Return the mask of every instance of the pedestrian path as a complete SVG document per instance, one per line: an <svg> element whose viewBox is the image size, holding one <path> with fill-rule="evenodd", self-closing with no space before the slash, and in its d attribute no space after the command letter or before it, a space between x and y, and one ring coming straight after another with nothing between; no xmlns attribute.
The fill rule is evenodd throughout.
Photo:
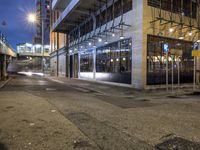
<svg viewBox="0 0 200 150"><path fill-rule="evenodd" d="M185 85L178 89L175 85L173 92L169 86L169 89L167 93L167 90L164 88L157 88L145 90L140 90L129 87L125 87L112 85L93 81L89 81L76 79L71 79L63 77L53 77L49 76L45 78L58 83L63 84L69 85L76 88L81 88L85 90L94 91L96 91L96 93L100 93L106 95L114 95L120 97L133 97L137 95L138 96L142 97L151 96L155 97L157 96L172 97L174 98L183 96L194 93L192 86L193 85ZM195 90L195 94L196 93L200 92L200 90L197 86L197 89Z"/></svg>
<svg viewBox="0 0 200 150"><path fill-rule="evenodd" d="M4 87L11 79L10 77L9 79L8 79L4 81L0 81L0 88Z"/></svg>

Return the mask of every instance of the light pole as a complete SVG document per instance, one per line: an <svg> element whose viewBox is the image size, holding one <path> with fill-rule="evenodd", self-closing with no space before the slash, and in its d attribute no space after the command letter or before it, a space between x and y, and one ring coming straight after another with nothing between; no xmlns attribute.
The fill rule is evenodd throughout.
<svg viewBox="0 0 200 150"><path fill-rule="evenodd" d="M30 14L28 14L27 17L28 22L32 23L36 23L37 20L41 20L42 24L42 40L41 38L42 42L41 45L42 43L42 64L41 64L43 76L44 74L44 19L45 21L44 17L38 18L37 19L36 14L32 13Z"/></svg>

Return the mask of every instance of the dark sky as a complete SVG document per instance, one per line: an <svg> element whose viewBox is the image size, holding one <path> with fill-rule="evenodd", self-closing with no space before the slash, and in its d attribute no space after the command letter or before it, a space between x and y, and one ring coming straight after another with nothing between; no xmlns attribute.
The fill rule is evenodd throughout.
<svg viewBox="0 0 200 150"><path fill-rule="evenodd" d="M28 23L26 19L27 14L31 12L34 12L35 8L35 0L0 0L0 30L5 34L7 39L14 49L16 49L16 44L19 43L28 42L32 42L32 38L35 33L35 25L33 24ZM2 25L5 24L1 22L6 22L6 25Z"/></svg>

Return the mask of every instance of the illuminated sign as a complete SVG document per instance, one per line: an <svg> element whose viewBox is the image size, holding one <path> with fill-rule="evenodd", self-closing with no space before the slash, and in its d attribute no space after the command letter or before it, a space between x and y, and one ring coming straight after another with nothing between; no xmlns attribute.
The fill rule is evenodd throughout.
<svg viewBox="0 0 200 150"><path fill-rule="evenodd" d="M195 42L193 46L193 50L199 50L199 43L197 42Z"/></svg>
<svg viewBox="0 0 200 150"><path fill-rule="evenodd" d="M163 46L163 49L164 53L168 53L169 51L169 46L166 42Z"/></svg>

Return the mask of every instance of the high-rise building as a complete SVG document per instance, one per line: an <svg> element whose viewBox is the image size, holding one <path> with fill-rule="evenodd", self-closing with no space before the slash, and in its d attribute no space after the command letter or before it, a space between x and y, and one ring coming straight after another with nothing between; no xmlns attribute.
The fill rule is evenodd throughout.
<svg viewBox="0 0 200 150"><path fill-rule="evenodd" d="M36 29L36 34L34 38L33 39L33 44L42 44L42 19L44 19L44 43L45 45L49 45L50 37L49 39L50 29L50 8L51 0L36 0L36 12L37 18L39 18L37 22Z"/></svg>

